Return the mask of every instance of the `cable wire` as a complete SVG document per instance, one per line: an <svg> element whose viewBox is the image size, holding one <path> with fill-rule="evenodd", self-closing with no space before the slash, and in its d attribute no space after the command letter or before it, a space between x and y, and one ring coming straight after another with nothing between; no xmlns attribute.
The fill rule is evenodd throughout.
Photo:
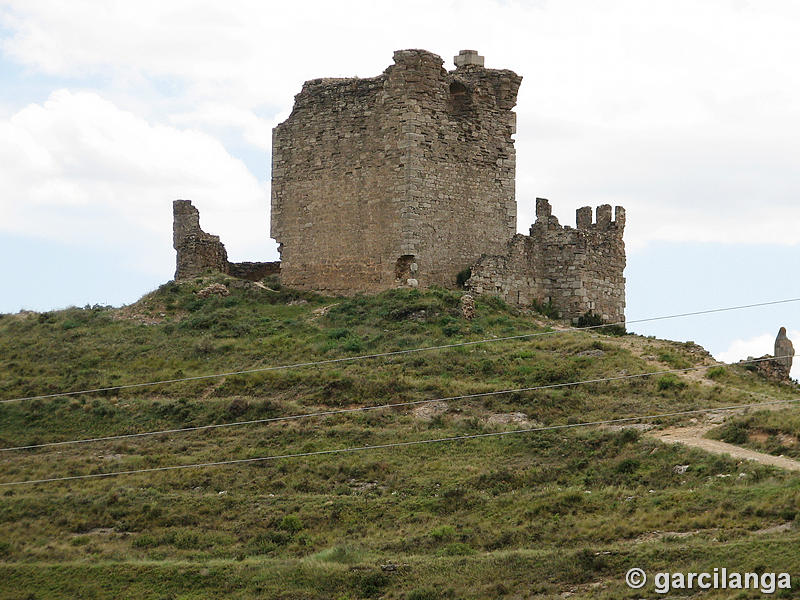
<svg viewBox="0 0 800 600"><path fill-rule="evenodd" d="M535 391L596 383L601 383L647 377L657 375L673 374L712 368L721 364L717 363L712 365L701 365L692 367L641 373L536 386L460 395L456 396L400 402L378 405L338 409L277 417L189 427L109 436L52 442L12 447L0 448L0 452L27 450L58 446L110 441L159 435L180 433L248 425L269 423L368 411L403 407L433 403ZM751 364L796 356L794 354L780 357L770 357L741 361L736 364Z"/></svg>
<svg viewBox="0 0 800 600"><path fill-rule="evenodd" d="M634 320L582 327L573 327L562 329L471 341L362 355L263 367L228 372L121 385L6 399L0 400L0 404L23 401L54 398L113 391L200 380L255 373L306 367L387 357L436 350L512 340L525 339L542 336L638 323L652 322L656 321L752 308L796 302L800 302L800 297L780 300L667 315Z"/></svg>
<svg viewBox="0 0 800 600"><path fill-rule="evenodd" d="M503 436L526 433L568 429L581 427L607 425L643 420L662 418L757 407L778 404L786 404L800 402L800 397L788 400L743 404L724 407L698 409L648 415L636 416L569 424L528 428L509 431L468 434L456 436L380 444L277 455L182 465L174 465L101 473L97 473L30 480L24 480L8 482L0 482L0 486L14 486L113 477L117 476L195 468L203 468L307 457L403 447L426 444L439 443Z"/></svg>

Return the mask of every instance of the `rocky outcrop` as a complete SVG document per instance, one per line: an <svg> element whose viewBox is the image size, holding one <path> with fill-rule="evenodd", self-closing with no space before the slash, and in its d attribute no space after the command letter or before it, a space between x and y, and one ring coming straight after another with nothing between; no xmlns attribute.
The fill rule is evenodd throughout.
<svg viewBox="0 0 800 600"><path fill-rule="evenodd" d="M762 356L758 360L748 356L747 361L743 361L745 368L756 372L760 375L771 380L781 382L787 382L791 380L790 374L793 360L794 350L793 344L786 335L786 331L785 327L781 327L776 338L774 348L774 354Z"/></svg>
<svg viewBox="0 0 800 600"><path fill-rule="evenodd" d="M745 361L742 361L745 368L755 372L767 379L778 382L786 382L790 381L790 369L784 364L775 359L770 355L765 355L757 359L750 357Z"/></svg>
<svg viewBox="0 0 800 600"><path fill-rule="evenodd" d="M786 367L786 368L790 372L792 365L794 353L794 348L792 343L787 336L785 327L781 327L776 338L774 346L774 356L776 357L776 361Z"/></svg>

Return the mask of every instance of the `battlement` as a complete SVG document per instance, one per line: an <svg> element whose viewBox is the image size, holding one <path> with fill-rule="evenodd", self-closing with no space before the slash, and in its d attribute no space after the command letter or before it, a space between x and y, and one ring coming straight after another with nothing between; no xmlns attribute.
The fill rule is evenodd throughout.
<svg viewBox="0 0 800 600"><path fill-rule="evenodd" d="M512 238L503 254L483 256L474 266L467 286L476 293L489 293L501 296L508 302L519 305L552 304L564 318L575 318L590 312L608 322L624 322L625 282L623 275L626 261L623 238L626 211L621 207L616 207L613 221L611 205L602 205L596 208L596 220L592 222L592 210L589 206L578 209L576 215L577 229L560 225L547 199L536 198L536 221L530 228L530 236L517 234Z"/></svg>
<svg viewBox="0 0 800 600"><path fill-rule="evenodd" d="M596 207L596 218L593 222L592 208L587 206L576 210L576 225L578 230L606 231L623 236L626 216L624 207L618 206L614 207L614 216L612 220L612 206L607 204ZM561 228L556 217L552 216L552 209L548 200L543 198L536 198L536 222L529 228L532 236L536 227L545 227L549 229ZM572 229L566 226L566 230Z"/></svg>

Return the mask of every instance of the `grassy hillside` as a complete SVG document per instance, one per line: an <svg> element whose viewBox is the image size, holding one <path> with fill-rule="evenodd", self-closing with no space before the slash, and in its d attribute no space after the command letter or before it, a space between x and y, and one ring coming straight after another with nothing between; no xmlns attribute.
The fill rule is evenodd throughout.
<svg viewBox="0 0 800 600"><path fill-rule="evenodd" d="M0 487L0 598L382 598L407 599L533 597L639 598L622 581L626 570L710 570L718 566L800 573L799 532L793 525L800 508L800 485L796 475L660 443L633 429L592 427L544 431L464 441L16 487ZM491 298L479 298L473 322L460 317L458 292L397 290L374 297L335 299L218 277L164 286L125 309L98 307L0 316L0 399L183 377L508 336L563 327L537 314L522 314ZM354 361L59 398L0 404L0 445L5 447L444 397L711 364L711 358L697 345L584 331ZM159 436L1 453L1 482L307 452L554 425L796 397L797 387L772 385L737 367L716 367L711 370L433 403L407 407ZM199 298L196 292L214 281L228 284L231 295ZM655 421L659 427L680 421L677 417Z"/></svg>

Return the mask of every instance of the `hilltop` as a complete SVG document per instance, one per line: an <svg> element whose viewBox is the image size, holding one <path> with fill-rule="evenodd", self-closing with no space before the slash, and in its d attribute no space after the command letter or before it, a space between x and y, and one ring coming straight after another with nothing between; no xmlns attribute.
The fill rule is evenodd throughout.
<svg viewBox="0 0 800 600"><path fill-rule="evenodd" d="M800 507L800 483L792 472L663 443L654 436L659 429L725 418L720 413L656 418L631 427L576 427L477 439L224 466L0 488L0 598L124 597L129 598L380 598L407 599L535 597L638 598L621 580L628 568L682 571L728 565L744 570L799 571L797 515ZM168 283L127 308L91 307L0 316L0 400L356 356L549 331L552 335L65 397L19 401L0 405L0 439L3 447L270 418L355 407L426 400L698 366L703 370L285 421L2 453L2 482L310 452L487 433L797 398L797 386L771 383L740 366L719 366L701 346L626 334L615 328L556 332L567 325L483 295L476 298L476 319L462 318L459 292L440 289L388 291L375 296L336 298L282 288L272 279L256 284L218 275ZM752 446L747 431L766 419L758 413L733 419L716 437ZM230 295L198 295L212 284L223 284ZM795 416L768 422L778 436L782 421L797 429Z"/></svg>

